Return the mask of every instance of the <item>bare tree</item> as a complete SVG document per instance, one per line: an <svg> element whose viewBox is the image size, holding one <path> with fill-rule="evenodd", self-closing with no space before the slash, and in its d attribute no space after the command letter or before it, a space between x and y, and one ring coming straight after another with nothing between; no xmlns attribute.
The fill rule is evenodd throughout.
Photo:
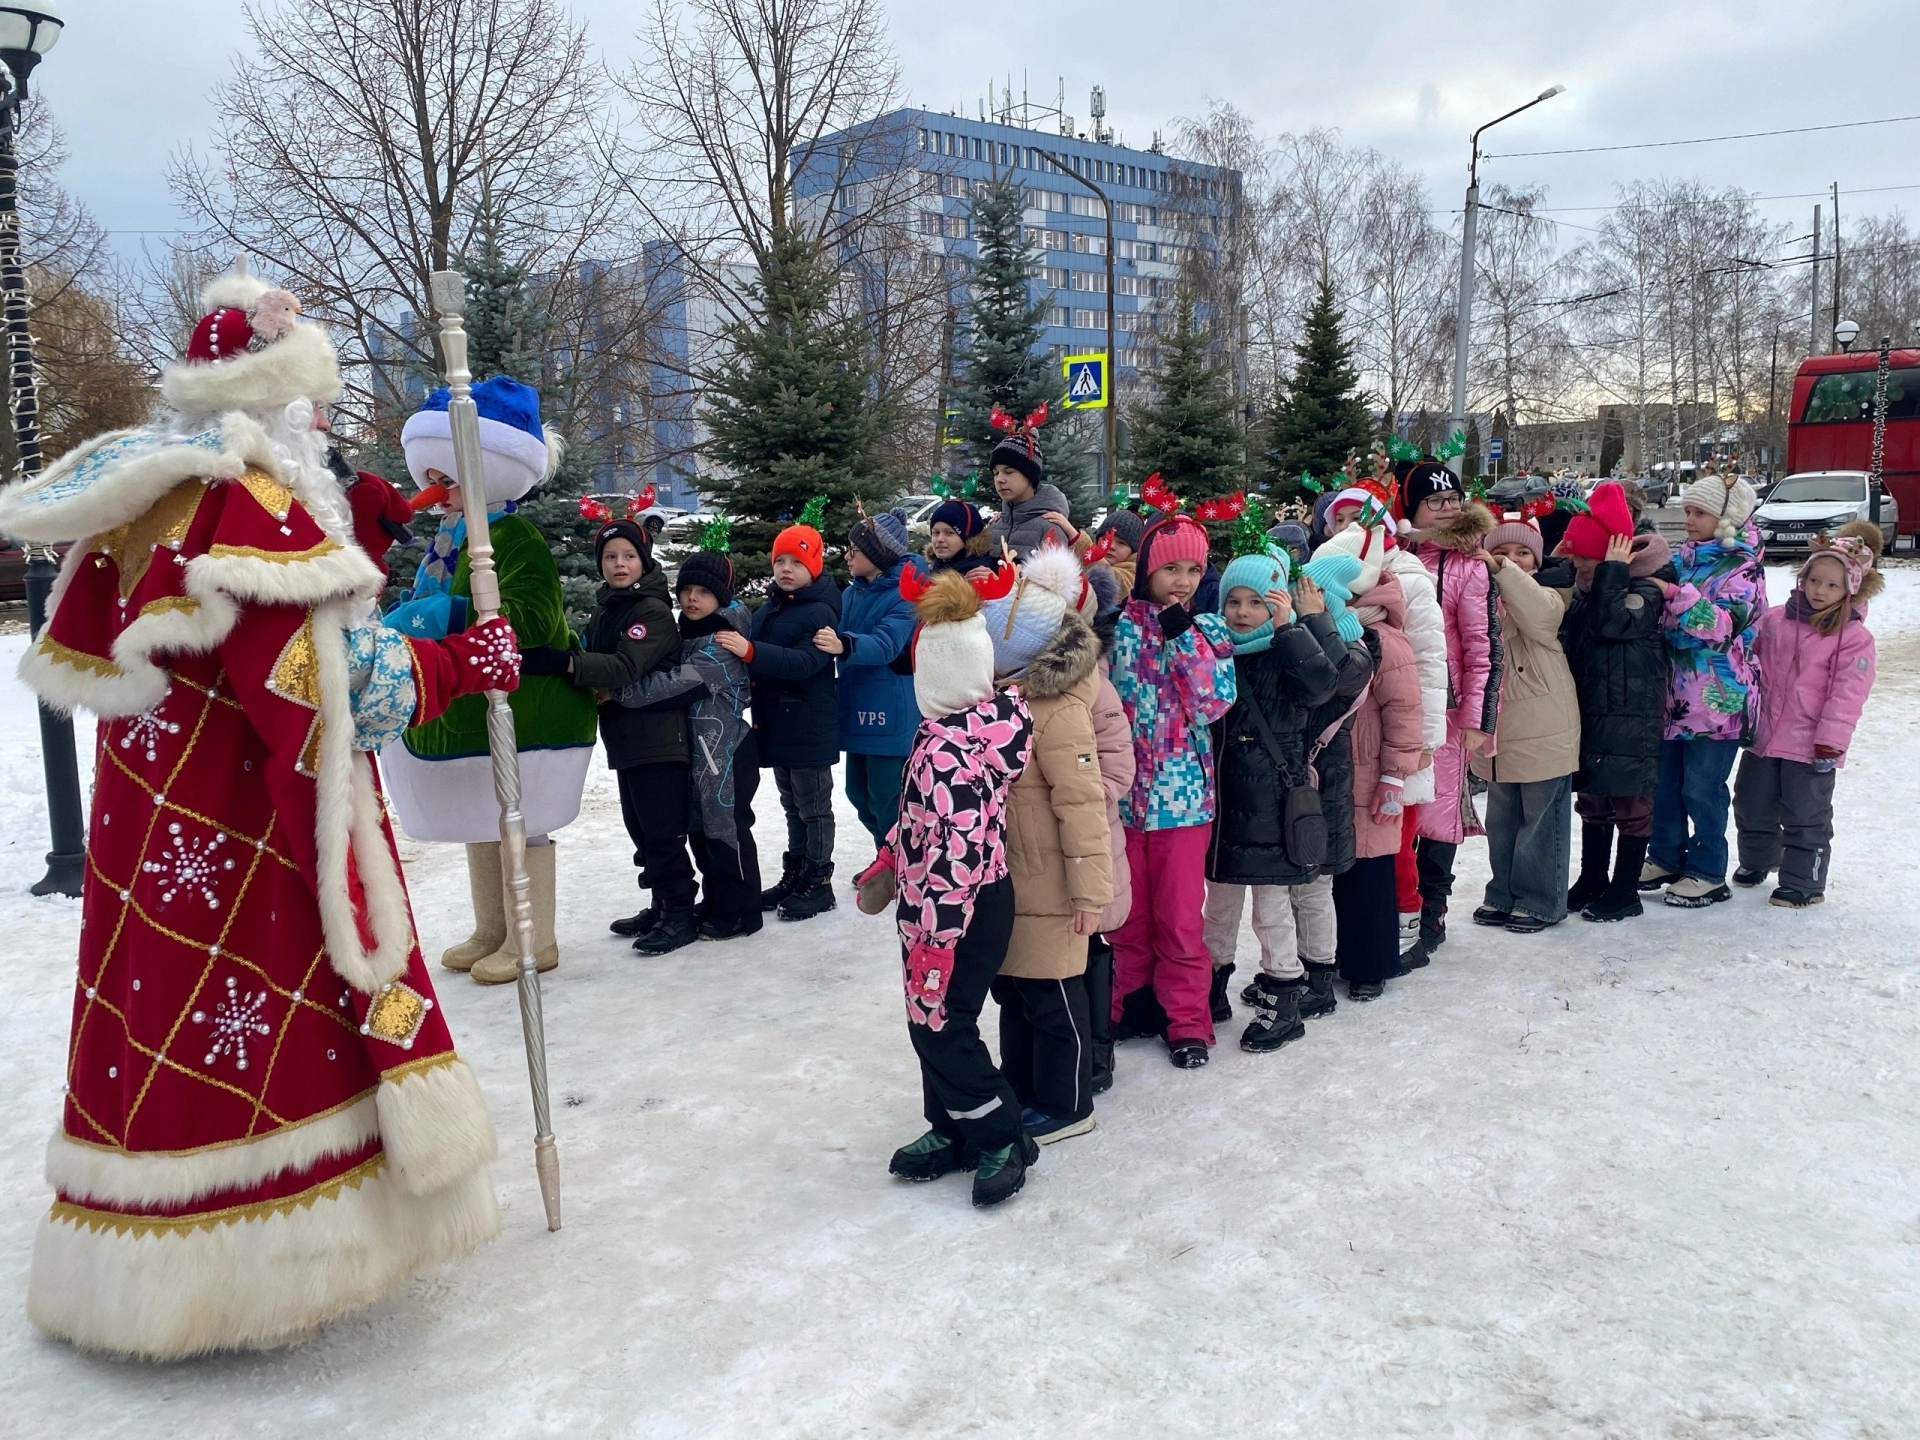
<svg viewBox="0 0 1920 1440"><path fill-rule="evenodd" d="M1365 238L1356 272L1348 281L1357 293L1348 313L1357 315L1357 355L1372 388L1383 402L1388 428L1396 428L1405 414L1439 400L1450 346L1449 311L1453 303L1453 273L1457 250L1431 220L1427 190L1419 176L1399 163L1375 157L1358 200L1358 225Z"/></svg>
<svg viewBox="0 0 1920 1440"><path fill-rule="evenodd" d="M1513 427L1564 417L1573 408L1574 398L1565 387L1571 343L1565 310L1571 268L1556 251L1554 223L1536 213L1544 192L1490 186L1484 200L1476 259L1477 270L1469 409L1499 408ZM1522 464L1534 458L1521 452L1513 458Z"/></svg>
<svg viewBox="0 0 1920 1440"><path fill-rule="evenodd" d="M253 47L218 94L218 122L210 156L180 155L171 176L177 198L199 228L193 239L204 249L249 251L282 276L316 314L346 333L343 357L353 378L346 408L365 424L405 393L407 376L433 364L428 275L456 263L474 242L485 187L502 251L551 289L541 303L561 313L578 290L578 271L590 260L629 261L635 246L617 227L616 190L601 163L603 82L581 29L554 0L258 0L244 9ZM574 329L601 342L581 355L611 354L625 333L643 331L644 306L588 312L575 306Z"/></svg>

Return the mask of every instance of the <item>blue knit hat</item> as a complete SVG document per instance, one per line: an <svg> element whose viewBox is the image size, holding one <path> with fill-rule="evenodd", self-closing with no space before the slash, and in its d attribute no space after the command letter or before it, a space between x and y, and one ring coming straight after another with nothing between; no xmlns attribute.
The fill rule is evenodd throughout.
<svg viewBox="0 0 1920 1440"><path fill-rule="evenodd" d="M1219 594L1222 607L1233 588L1248 588L1263 599L1268 590L1287 588L1289 564L1283 554L1270 548L1267 552L1236 556L1226 567L1220 578Z"/></svg>
<svg viewBox="0 0 1920 1440"><path fill-rule="evenodd" d="M471 395L479 415L479 430L489 507L520 499L557 468L561 451L559 436L542 426L538 391L506 376L495 376L472 386ZM449 391L444 387L433 392L403 427L402 444L411 476L420 488L428 486L426 471L435 470L450 477L456 476L448 412Z"/></svg>
<svg viewBox="0 0 1920 1440"><path fill-rule="evenodd" d="M1343 641L1354 643L1362 638L1363 626L1347 605L1352 597L1351 586L1362 570L1361 562L1355 556L1335 553L1324 553L1301 567L1301 573L1312 579L1321 590L1330 616L1334 619L1337 631Z"/></svg>

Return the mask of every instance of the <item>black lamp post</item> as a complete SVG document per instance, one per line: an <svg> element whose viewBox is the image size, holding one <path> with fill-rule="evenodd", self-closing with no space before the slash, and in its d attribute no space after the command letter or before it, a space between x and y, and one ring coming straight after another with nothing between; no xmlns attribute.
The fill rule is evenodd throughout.
<svg viewBox="0 0 1920 1440"><path fill-rule="evenodd" d="M44 3L31 7L0 5L0 62L4 62L6 91L0 98L0 293L3 297L8 369L8 393L18 456L17 479L37 474L42 466L38 422L37 381L33 363L26 280L22 264L17 196L17 164L14 140L19 107L27 96L29 75L62 34L63 22ZM31 888L34 894L80 895L84 869L84 825L72 721L42 706L39 715L52 846L46 875ZM31 632L36 639L45 622L48 598L57 573L54 555L48 546L29 546L25 579Z"/></svg>

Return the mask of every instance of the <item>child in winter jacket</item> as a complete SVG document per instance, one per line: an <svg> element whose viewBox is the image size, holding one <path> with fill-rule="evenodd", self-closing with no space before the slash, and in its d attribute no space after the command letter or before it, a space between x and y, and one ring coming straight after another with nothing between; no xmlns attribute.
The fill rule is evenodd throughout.
<svg viewBox="0 0 1920 1440"><path fill-rule="evenodd" d="M1746 887L1758 885L1776 868L1780 879L1770 903L1786 908L1803 908L1823 902L1832 842L1832 795L1837 774L1875 677L1875 644L1866 624L1866 603L1879 593L1882 582L1874 563L1883 543L1880 531L1868 522L1855 520L1827 543L1816 541L1785 607L1767 611L1760 622L1754 650L1764 676L1753 747L1742 756L1733 802L1740 858L1733 883Z"/></svg>
<svg viewBox="0 0 1920 1440"><path fill-rule="evenodd" d="M1458 844L1482 830L1469 797L1469 760L1490 752L1495 744L1503 660L1497 595L1486 567L1475 559L1494 521L1489 510L1462 495L1458 480L1444 465L1425 460L1407 466L1400 485L1417 557L1433 576L1445 625L1448 697L1446 738L1434 755L1435 800L1417 811L1415 853L1421 909L1421 962L1446 939L1446 914Z"/></svg>
<svg viewBox="0 0 1920 1440"><path fill-rule="evenodd" d="M1688 537L1675 558L1679 584L1670 588L1663 618L1673 666L1649 852L1640 885L1643 892L1665 886L1667 904L1699 909L1728 899L1726 831L1730 798L1728 781L1740 745L1752 740L1759 673L1751 647L1767 603L1758 537L1750 519L1758 499L1746 481L1709 470L1681 491Z"/></svg>
<svg viewBox="0 0 1920 1440"><path fill-rule="evenodd" d="M978 570L993 570L995 563L986 529L986 522L977 508L964 500L948 499L933 510L929 520L929 539L926 554L926 569L929 574L936 570L950 568L966 575Z"/></svg>
<svg viewBox="0 0 1920 1440"><path fill-rule="evenodd" d="M978 1017L1006 955L1015 920L1014 888L1007 857L1008 792L1026 768L1032 749L1032 719L1019 689L995 690L993 653L976 590L956 572L935 573L922 592L914 581L921 628L916 644L915 693L921 719L908 760L900 817L876 864L893 867L898 887L897 912L910 1040L920 1061L928 1133L893 1154L889 1171L908 1180L927 1181L974 1165L973 1200L976 1205L998 1204L1020 1190L1039 1149L1022 1127L1020 1103L979 1035Z"/></svg>
<svg viewBox="0 0 1920 1440"><path fill-rule="evenodd" d="M1473 757L1473 772L1489 782L1486 826L1492 875L1474 923L1533 934L1565 918L1572 804L1571 776L1580 762L1578 694L1558 635L1568 599L1566 589L1543 586L1534 579L1544 562L1543 540L1536 523L1524 515L1508 515L1487 534L1484 555L1502 605L1503 676L1501 704L1492 753Z"/></svg>
<svg viewBox="0 0 1920 1440"><path fill-rule="evenodd" d="M1288 592L1289 561L1275 550L1236 555L1222 574L1223 616L1233 637L1237 699L1212 731L1216 757L1216 800L1207 868L1205 942L1211 958L1216 1000L1225 999L1249 888L1253 897L1253 926L1260 949L1260 970L1253 983L1257 1013L1241 1037L1242 1050L1265 1054L1305 1035L1299 1004L1306 986L1289 888L1315 881L1325 850L1296 853L1308 837L1289 833L1285 820L1291 791L1313 785L1308 716L1334 693L1345 648L1316 584L1303 577L1295 595Z"/></svg>
<svg viewBox="0 0 1920 1440"><path fill-rule="evenodd" d="M1208 542L1204 527L1187 516L1173 515L1153 523L1142 535L1134 590L1117 624L1111 666L1114 685L1130 718L1136 759L1136 781L1122 804L1133 898L1132 913L1111 939L1115 955L1114 1018L1118 1022L1127 994L1149 983L1168 1017L1167 1042L1172 1063L1188 1070L1205 1065L1214 1035L1209 1003L1210 962L1201 929L1206 853L1214 804L1213 752L1208 729L1236 700L1231 637L1221 617L1189 610L1206 566Z"/></svg>
<svg viewBox="0 0 1920 1440"><path fill-rule="evenodd" d="M897 819L902 770L918 718L913 703L910 650L916 619L911 605L900 593L900 577L909 562L905 515L897 510L862 519L851 528L846 556L853 581L841 598L840 625L823 628L814 635L815 647L838 658L839 744L845 755L845 790L862 823L879 846Z"/></svg>
<svg viewBox="0 0 1920 1440"><path fill-rule="evenodd" d="M1032 716L1032 758L1012 787L1006 832L1016 915L1007 954L991 990L1000 1007L1000 1053L1003 1072L1023 1106L1022 1124L1036 1142L1046 1145L1093 1129L1092 1037L1086 984L1087 942L1112 898L1112 863L1093 715L1099 694L1099 642L1080 614L1082 597L1092 596L1075 556L1061 545L1046 545L1031 553L1009 594L988 600L983 607L999 684L1017 686Z"/></svg>
<svg viewBox="0 0 1920 1440"><path fill-rule="evenodd" d="M823 539L812 522L825 507L819 498L803 509L801 521L778 532L771 550L772 582L766 602L754 613L749 635L718 631L715 642L746 663L752 680L752 710L760 763L772 769L786 822L787 840L780 881L760 894L762 910L773 909L782 920L804 920L836 907L832 888L834 832L832 767L839 755L839 719L833 658L814 642L820 631L838 628L842 597L832 577L823 574Z"/></svg>
<svg viewBox="0 0 1920 1440"><path fill-rule="evenodd" d="M596 556L603 579L584 637L585 650L565 657L565 672L574 685L600 694L600 731L609 767L615 770L625 823L644 864L645 883L651 890L653 919L646 927L669 926L669 933L693 938L695 882L686 842L691 823L689 766L685 714L679 709L629 710L616 697L654 670L674 664L680 649L665 573L653 555L650 534L632 518L617 518L604 523L595 537Z"/></svg>
<svg viewBox="0 0 1920 1440"><path fill-rule="evenodd" d="M1422 759L1421 702L1417 667L1403 629L1406 601L1398 577L1382 565L1380 546L1369 544L1366 556L1355 555L1354 530L1335 535L1315 558L1343 555L1359 560L1360 570L1352 582L1354 615L1364 627L1363 638L1373 659L1373 674L1353 719L1351 739L1355 863L1334 878L1333 892L1337 921L1337 965L1354 1001L1370 1001L1383 993L1386 980L1404 973L1398 942L1395 869L1404 817L1401 796L1406 778L1416 772Z"/></svg>
<svg viewBox="0 0 1920 1440"><path fill-rule="evenodd" d="M1642 914L1639 883L1652 823L1671 661L1662 631L1663 583L1672 581L1671 551L1656 533L1637 534L1623 496L1608 482L1596 486L1587 508L1567 510L1558 549L1574 569L1560 635L1579 705L1579 763L1574 782L1582 838L1580 871L1566 898L1567 907L1589 921L1614 922Z"/></svg>

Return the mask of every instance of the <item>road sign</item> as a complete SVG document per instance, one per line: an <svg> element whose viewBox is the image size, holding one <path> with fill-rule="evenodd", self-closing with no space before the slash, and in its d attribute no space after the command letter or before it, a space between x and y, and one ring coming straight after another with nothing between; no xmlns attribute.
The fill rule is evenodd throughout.
<svg viewBox="0 0 1920 1440"><path fill-rule="evenodd" d="M1106 382L1108 357L1105 353L1067 356L1063 358L1063 372L1067 385L1064 407L1069 409L1090 408L1107 408L1109 400Z"/></svg>
<svg viewBox="0 0 1920 1440"><path fill-rule="evenodd" d="M1488 441L1487 454L1488 460L1497 461L1503 459L1504 449L1504 441L1500 438L1493 438Z"/></svg>

